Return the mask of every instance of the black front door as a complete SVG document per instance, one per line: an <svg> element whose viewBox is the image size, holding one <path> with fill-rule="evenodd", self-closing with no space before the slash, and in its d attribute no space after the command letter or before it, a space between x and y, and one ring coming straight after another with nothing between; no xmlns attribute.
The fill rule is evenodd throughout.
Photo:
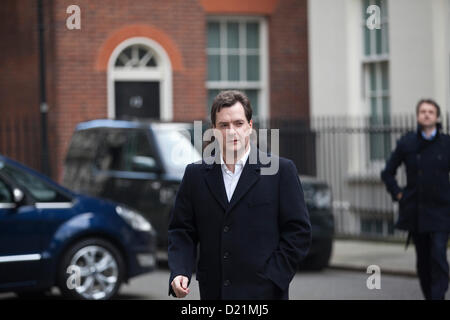
<svg viewBox="0 0 450 320"><path fill-rule="evenodd" d="M115 81L115 88L116 119L133 118L147 118L160 119L160 86L159 82L145 82L141 81L137 82L129 81Z"/></svg>

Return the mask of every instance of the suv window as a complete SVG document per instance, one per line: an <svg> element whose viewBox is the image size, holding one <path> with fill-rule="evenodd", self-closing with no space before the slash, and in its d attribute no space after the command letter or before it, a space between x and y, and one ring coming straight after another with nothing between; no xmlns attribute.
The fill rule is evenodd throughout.
<svg viewBox="0 0 450 320"><path fill-rule="evenodd" d="M188 130L174 130L170 127L162 127L154 127L155 136L161 151L161 156L168 171L177 174L183 174L187 165L194 162L201 160L201 155L193 145L190 138L190 134Z"/></svg>
<svg viewBox="0 0 450 320"><path fill-rule="evenodd" d="M36 176L32 174L9 165L5 165L2 171L28 191L33 197L37 202L69 202L72 200L70 198L62 194Z"/></svg>
<svg viewBox="0 0 450 320"><path fill-rule="evenodd" d="M126 147L125 154L124 169L125 171L144 172L155 172L158 168L155 155L151 148L148 137L146 131L136 130L131 130L128 138L128 142Z"/></svg>
<svg viewBox="0 0 450 320"><path fill-rule="evenodd" d="M107 171L110 170L114 170L118 171L122 170L124 159L124 149L126 145L127 139L127 135L125 131L120 129L112 129L106 131L99 148L95 163L98 169Z"/></svg>
<svg viewBox="0 0 450 320"><path fill-rule="evenodd" d="M7 185L1 180L0 181L0 203L12 203L13 201L11 192Z"/></svg>
<svg viewBox="0 0 450 320"><path fill-rule="evenodd" d="M158 168L156 157L152 149L147 135L147 131L141 130L112 130L107 132L104 138L104 143L101 147L95 163L99 169L104 170L142 172L155 172Z"/></svg>
<svg viewBox="0 0 450 320"><path fill-rule="evenodd" d="M99 138L101 134L100 130L94 129L90 130L84 130L76 131L73 136L71 142L67 155L66 159L69 160L79 161L85 159L93 160L98 149Z"/></svg>

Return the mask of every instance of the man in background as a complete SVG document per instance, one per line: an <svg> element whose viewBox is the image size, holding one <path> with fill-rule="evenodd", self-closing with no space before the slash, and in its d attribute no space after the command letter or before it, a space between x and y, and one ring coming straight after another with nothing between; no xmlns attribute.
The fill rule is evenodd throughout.
<svg viewBox="0 0 450 320"><path fill-rule="evenodd" d="M440 115L440 109L437 103L430 99L424 99L419 101L416 107L417 123L417 131L408 133L400 138L394 151L388 160L385 169L381 172L381 177L394 201L399 201L399 217L396 227L409 232L408 237L408 243L411 236L415 245L417 261L416 265L422 291L426 299L445 299L445 294L448 288L449 276L449 267L447 259L447 245L450 229L450 183L449 179L450 165L450 136L442 133L439 121ZM405 188L400 188L395 178L397 169L402 163L406 166L407 184Z"/></svg>

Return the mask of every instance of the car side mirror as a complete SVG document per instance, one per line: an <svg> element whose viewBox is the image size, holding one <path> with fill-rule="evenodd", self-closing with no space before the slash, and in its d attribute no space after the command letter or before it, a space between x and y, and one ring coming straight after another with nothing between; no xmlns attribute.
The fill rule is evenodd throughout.
<svg viewBox="0 0 450 320"><path fill-rule="evenodd" d="M19 206L21 205L23 201L25 196L24 197L24 192L18 188L14 188L13 192L13 196L14 202L17 206Z"/></svg>

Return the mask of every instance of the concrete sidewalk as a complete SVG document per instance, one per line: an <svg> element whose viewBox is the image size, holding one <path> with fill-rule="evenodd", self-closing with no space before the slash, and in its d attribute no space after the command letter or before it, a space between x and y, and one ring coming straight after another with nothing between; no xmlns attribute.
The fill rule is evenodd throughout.
<svg viewBox="0 0 450 320"><path fill-rule="evenodd" d="M329 267L338 269L359 270L366 272L368 266L372 265L376 265L380 267L381 273L397 275L412 276L416 277L416 261L414 244L411 243L405 252L405 243L393 243L353 240L347 240L335 239L332 256ZM446 254L450 256L450 248Z"/></svg>

